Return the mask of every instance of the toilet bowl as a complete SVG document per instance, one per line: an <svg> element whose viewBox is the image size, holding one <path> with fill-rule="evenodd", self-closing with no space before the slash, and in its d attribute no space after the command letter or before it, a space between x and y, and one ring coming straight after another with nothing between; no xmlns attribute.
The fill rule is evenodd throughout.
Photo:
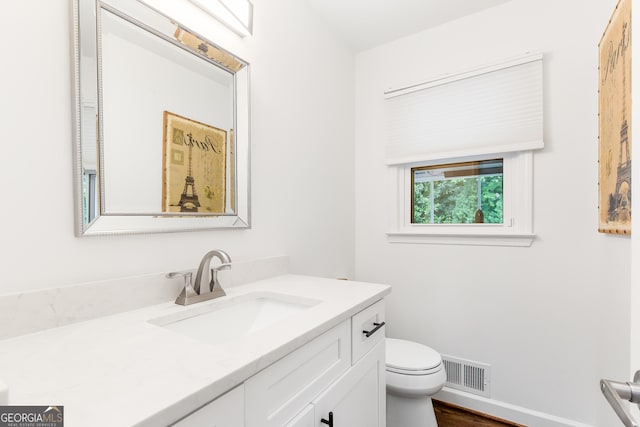
<svg viewBox="0 0 640 427"><path fill-rule="evenodd" d="M446 375L440 354L431 348L415 342L390 338L386 338L386 378L387 400L387 427L437 427L437 424L431 400L431 396L439 391L443 386L446 380Z"/></svg>

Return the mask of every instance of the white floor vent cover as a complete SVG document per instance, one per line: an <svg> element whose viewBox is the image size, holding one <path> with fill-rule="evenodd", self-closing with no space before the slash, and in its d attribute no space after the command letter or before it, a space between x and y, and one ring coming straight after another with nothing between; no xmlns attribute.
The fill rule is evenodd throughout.
<svg viewBox="0 0 640 427"><path fill-rule="evenodd" d="M442 355L443 362L447 376L446 386L452 388L468 392L486 397L490 397L490 365Z"/></svg>

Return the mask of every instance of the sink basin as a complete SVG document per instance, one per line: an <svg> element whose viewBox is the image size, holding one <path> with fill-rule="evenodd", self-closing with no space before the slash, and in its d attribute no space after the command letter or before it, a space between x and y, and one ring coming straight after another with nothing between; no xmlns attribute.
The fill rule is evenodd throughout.
<svg viewBox="0 0 640 427"><path fill-rule="evenodd" d="M248 335L264 329L275 323L288 318L321 302L316 300L275 293L260 292L234 297L223 297L210 304L204 304L179 313L151 320L148 322L186 336L212 344L221 344L240 339Z"/></svg>

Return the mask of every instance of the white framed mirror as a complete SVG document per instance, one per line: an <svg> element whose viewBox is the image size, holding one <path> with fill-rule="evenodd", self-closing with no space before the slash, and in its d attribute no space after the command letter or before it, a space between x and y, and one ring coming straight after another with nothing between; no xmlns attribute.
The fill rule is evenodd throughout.
<svg viewBox="0 0 640 427"><path fill-rule="evenodd" d="M250 205L249 64L210 41L138 0L74 0L75 137L74 146L76 229L77 236L187 231L216 228L250 228Z"/></svg>

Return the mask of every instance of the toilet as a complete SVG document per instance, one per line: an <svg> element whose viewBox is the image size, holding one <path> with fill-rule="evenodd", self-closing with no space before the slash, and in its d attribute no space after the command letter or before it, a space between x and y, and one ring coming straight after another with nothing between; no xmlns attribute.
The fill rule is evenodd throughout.
<svg viewBox="0 0 640 427"><path fill-rule="evenodd" d="M431 396L440 391L446 380L446 375L440 354L427 346L414 342L386 337L386 374L387 406L387 427L437 427Z"/></svg>

